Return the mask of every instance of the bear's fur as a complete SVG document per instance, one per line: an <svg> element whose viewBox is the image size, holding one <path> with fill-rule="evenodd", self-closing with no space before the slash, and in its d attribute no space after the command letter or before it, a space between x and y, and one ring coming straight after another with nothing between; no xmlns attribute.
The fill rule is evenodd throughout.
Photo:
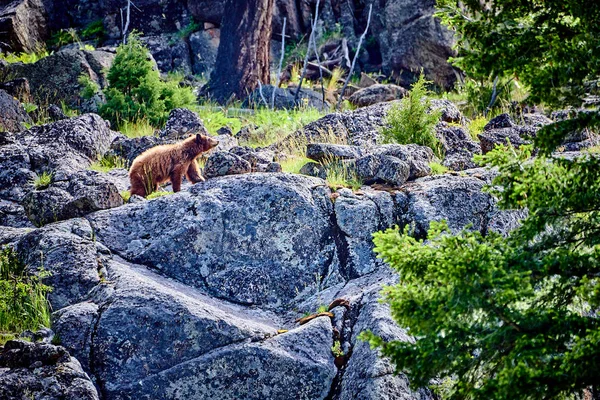
<svg viewBox="0 0 600 400"><path fill-rule="evenodd" d="M201 154L218 145L218 141L205 135L197 134L175 144L157 146L147 150L137 157L133 162L129 172L131 187L131 195L139 195L144 197L157 190L160 184L170 180L174 192L179 192L184 174L191 183L196 183L205 180L201 175L195 160Z"/></svg>

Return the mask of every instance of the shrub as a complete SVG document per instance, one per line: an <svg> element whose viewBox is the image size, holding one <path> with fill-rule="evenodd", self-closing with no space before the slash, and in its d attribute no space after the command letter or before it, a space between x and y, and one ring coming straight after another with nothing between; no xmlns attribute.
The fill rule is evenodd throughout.
<svg viewBox="0 0 600 400"><path fill-rule="evenodd" d="M392 106L388 113L386 120L387 126L381 132L384 142L388 143L409 144L413 143L430 147L438 157L442 158L442 148L435 134L435 127L440 118L441 112L438 110L430 110L431 106L429 97L430 91L425 87L429 82L425 80L422 73L420 78L413 84L409 93L401 100L399 105Z"/></svg>
<svg viewBox="0 0 600 400"><path fill-rule="evenodd" d="M100 91L100 88L98 84L92 80L89 76L85 74L81 74L78 79L78 83L82 86L81 92L81 96L86 100L90 99Z"/></svg>
<svg viewBox="0 0 600 400"><path fill-rule="evenodd" d="M42 279L49 276L48 272L40 270L37 275L28 274L23 263L18 258L14 250L9 247L4 247L0 251L0 340L10 339L11 334L17 334L25 330L36 330L42 327L50 327L50 309L47 297L52 288L41 283Z"/></svg>
<svg viewBox="0 0 600 400"><path fill-rule="evenodd" d="M104 39L106 34L102 18L98 20L94 21L87 25L81 32L81 37L86 40L95 40L97 44L101 43Z"/></svg>
<svg viewBox="0 0 600 400"><path fill-rule="evenodd" d="M146 118L152 125L157 126L164 123L170 111L174 108L190 106L194 103L195 98L190 88L182 88L175 82L163 82L148 56L148 50L135 35L131 35L127 44L120 45L117 50L117 54L108 73L109 88L105 93L107 102L99 109L102 116L119 126L126 122L135 122Z"/></svg>

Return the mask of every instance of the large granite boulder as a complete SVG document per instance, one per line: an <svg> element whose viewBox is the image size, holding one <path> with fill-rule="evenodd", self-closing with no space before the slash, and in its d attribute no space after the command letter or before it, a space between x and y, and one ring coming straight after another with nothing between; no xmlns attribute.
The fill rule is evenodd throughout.
<svg viewBox="0 0 600 400"><path fill-rule="evenodd" d="M358 107L363 107L383 102L386 102L402 98L407 94L407 90L399 86L391 84L377 84L361 89L353 93L348 99L351 104Z"/></svg>

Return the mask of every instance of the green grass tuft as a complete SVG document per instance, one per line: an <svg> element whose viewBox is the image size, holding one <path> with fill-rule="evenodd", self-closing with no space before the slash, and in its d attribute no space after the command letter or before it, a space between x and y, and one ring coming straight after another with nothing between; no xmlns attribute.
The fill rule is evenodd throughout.
<svg viewBox="0 0 600 400"><path fill-rule="evenodd" d="M122 198L125 203L129 202L131 195L130 191L121 191L120 194Z"/></svg>
<svg viewBox="0 0 600 400"><path fill-rule="evenodd" d="M34 178L32 182L36 190L37 189L43 189L49 186L52 182L53 174L45 171L38 175Z"/></svg>
<svg viewBox="0 0 600 400"><path fill-rule="evenodd" d="M434 175L440 175L446 173L448 170L448 168L441 164L437 162L431 162L430 161L429 166L431 169L431 174Z"/></svg>
<svg viewBox="0 0 600 400"><path fill-rule="evenodd" d="M478 134L482 133L485 126L488 122L489 122L487 118L483 116L477 116L477 117L469 122L468 126L468 130L471 137L474 141L479 141Z"/></svg>
<svg viewBox="0 0 600 400"><path fill-rule="evenodd" d="M119 156L109 154L103 157L99 158L96 162L92 163L88 169L95 171L102 172L107 172L113 169L118 168L127 168L127 161Z"/></svg>
<svg viewBox="0 0 600 400"><path fill-rule="evenodd" d="M50 306L47 299L47 295L51 291L50 287L43 284L41 280L51 275L49 273L40 269L36 275L27 272L24 264L19 260L15 251L10 247L5 247L0 250L0 345L16 336L24 330L37 330L42 327L50 327Z"/></svg>
<svg viewBox="0 0 600 400"><path fill-rule="evenodd" d="M300 173L300 169L306 164L314 161L303 156L292 155L282 161L279 161L283 172L298 174Z"/></svg>
<svg viewBox="0 0 600 400"><path fill-rule="evenodd" d="M173 192L167 191L157 191L150 194L146 197L148 201L149 200L150 200L165 196L174 194Z"/></svg>

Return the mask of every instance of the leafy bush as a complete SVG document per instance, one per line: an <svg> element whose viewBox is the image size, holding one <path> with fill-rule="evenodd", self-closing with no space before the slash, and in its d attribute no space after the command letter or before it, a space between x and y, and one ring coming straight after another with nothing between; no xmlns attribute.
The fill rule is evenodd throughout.
<svg viewBox="0 0 600 400"><path fill-rule="evenodd" d="M78 79L78 83L82 86L81 93L82 98L86 99L86 100L90 99L100 91L100 87L96 82L92 81L90 77L85 74L81 74Z"/></svg>
<svg viewBox="0 0 600 400"><path fill-rule="evenodd" d="M47 296L52 289L40 282L51 274L40 269L36 275L26 273L24 264L20 262L14 250L9 247L5 247L0 250L0 340L10 339L10 334L18 334L25 330L36 330L42 327L50 327L50 309Z"/></svg>
<svg viewBox="0 0 600 400"><path fill-rule="evenodd" d="M135 122L146 118L152 125L158 126L164 123L170 111L175 108L190 106L194 103L195 99L191 89L179 87L177 82L164 82L148 57L148 51L135 35L131 35L127 44L120 45L117 50L117 54L111 67L108 72L109 89L105 92L106 102L100 109L101 115L112 122L117 126L121 126L125 122Z"/></svg>
<svg viewBox="0 0 600 400"><path fill-rule="evenodd" d="M86 40L95 40L97 44L103 43L102 42L106 36L106 32L104 27L104 23L102 19L94 21L87 25L81 32L81 37Z"/></svg>
<svg viewBox="0 0 600 400"><path fill-rule="evenodd" d="M442 113L438 110L430 110L430 91L425 87L429 82L426 81L422 73L420 77L412 86L408 94L402 99L398 105L393 105L389 111L386 120L387 127L383 128L381 133L384 142L389 143L408 144L412 143L430 147L438 157L442 158L442 148L440 143L435 134L435 127L439 120Z"/></svg>

